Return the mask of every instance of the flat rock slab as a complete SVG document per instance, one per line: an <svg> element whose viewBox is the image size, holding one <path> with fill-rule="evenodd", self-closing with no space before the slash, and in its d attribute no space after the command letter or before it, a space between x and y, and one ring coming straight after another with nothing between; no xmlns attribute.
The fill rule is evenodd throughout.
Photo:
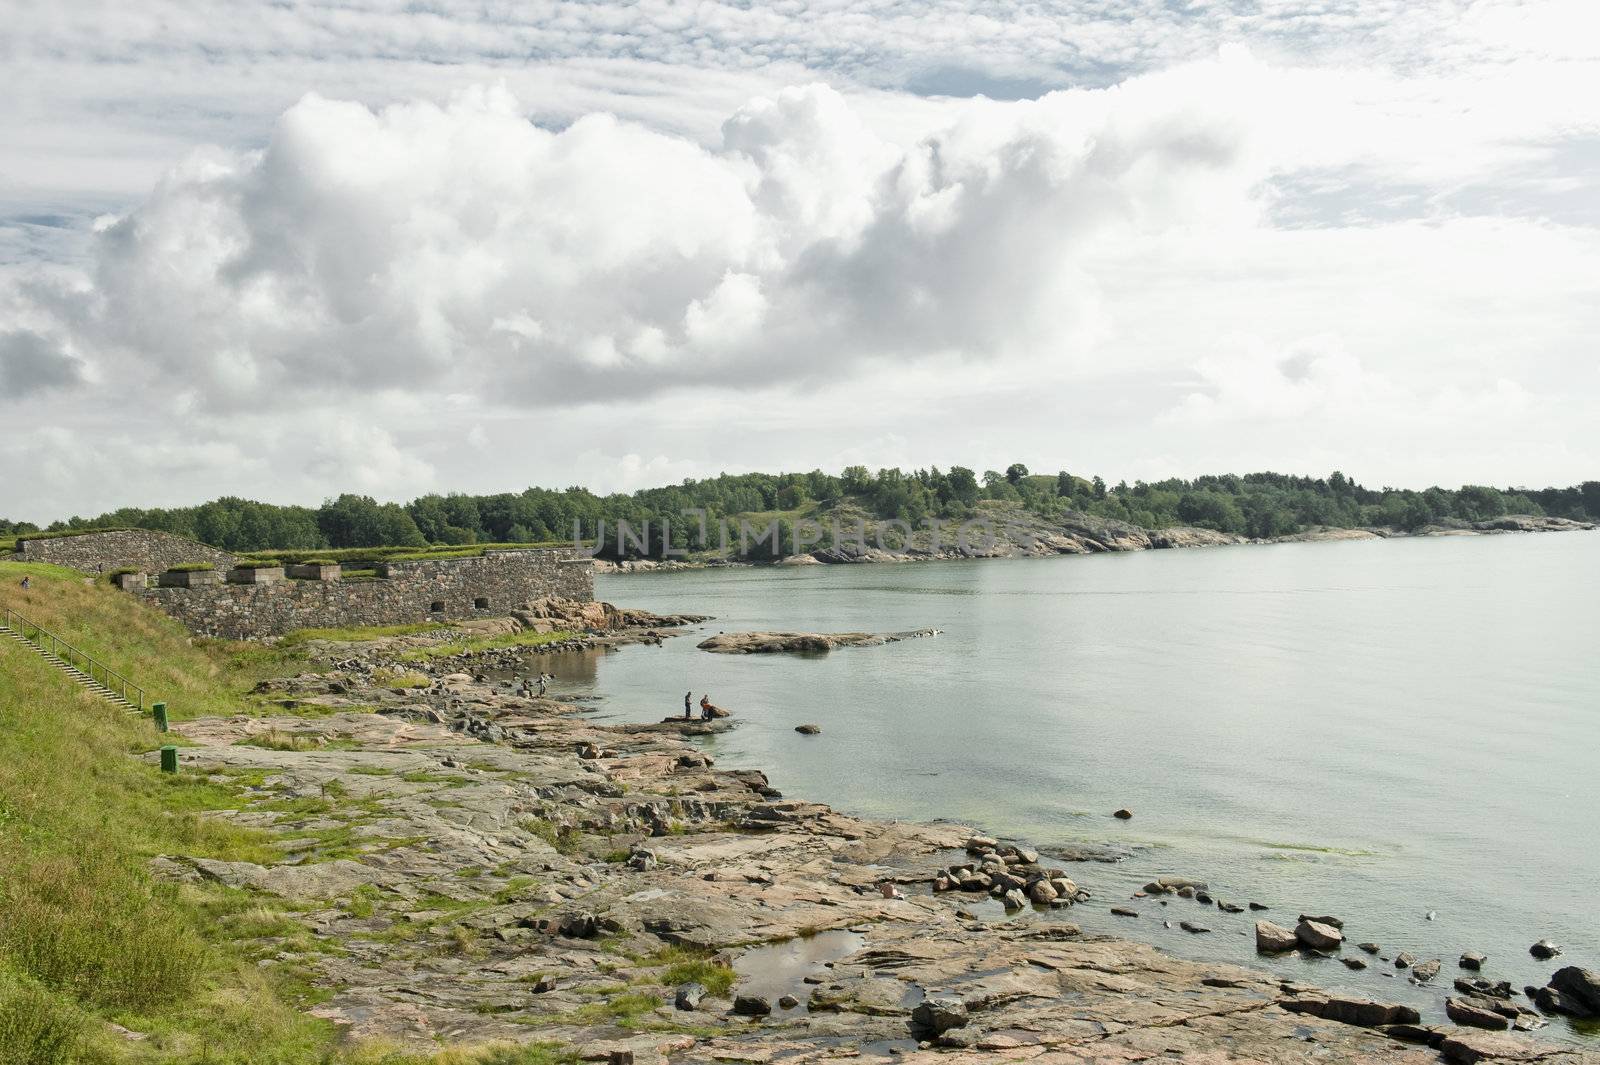
<svg viewBox="0 0 1600 1065"><path fill-rule="evenodd" d="M857 647L878 646L910 639L935 636L939 630L931 628L893 633L815 633L769 632L724 633L708 638L697 645L698 649L714 653L743 654L795 652L802 653L820 653L843 647Z"/></svg>

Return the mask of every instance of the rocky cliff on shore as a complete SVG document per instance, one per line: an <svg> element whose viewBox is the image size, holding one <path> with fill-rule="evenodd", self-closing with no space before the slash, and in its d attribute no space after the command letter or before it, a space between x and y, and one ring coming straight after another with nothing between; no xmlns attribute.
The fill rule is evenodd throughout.
<svg viewBox="0 0 1600 1065"><path fill-rule="evenodd" d="M938 531L914 528L906 539L903 530L864 519L861 537L847 536L828 546L792 554L775 560L784 565L845 564L1031 557L1246 544L1286 543L1544 532L1593 531L1593 523L1541 516L1515 515L1474 522L1452 520L1411 530L1378 526L1359 528L1317 527L1262 540L1198 527L1179 526L1149 530L1121 521L1071 511L1049 519L1016 504L990 503L983 507L980 519L963 530L960 523L945 522ZM671 560L640 559L620 561L596 560L595 567L603 572L664 572L713 566L749 565L739 558L701 557Z"/></svg>
<svg viewBox="0 0 1600 1065"><path fill-rule="evenodd" d="M1100 906L1092 871L1068 875L1067 859L981 837L962 827L863 820L777 793L760 771L724 769L686 737L730 724L606 725L585 719L576 705L491 682L456 659L417 663L426 686L393 687L390 663L415 641L318 646L328 669L271 686L294 716L211 718L182 723L182 773L253 781L234 820L275 832L283 858L267 865L162 855L154 866L168 880L209 880L279 896L301 929L282 938L321 990L315 1012L349 1032L422 1048L503 1041L567 1046L585 1061L806 1063L845 1056L932 1063L1331 1062L1600 1062L1585 1049L1462 1025L1235 965L1178 960L1146 945L1079 930L1074 907ZM1158 881L1156 891L1196 891Z"/></svg>

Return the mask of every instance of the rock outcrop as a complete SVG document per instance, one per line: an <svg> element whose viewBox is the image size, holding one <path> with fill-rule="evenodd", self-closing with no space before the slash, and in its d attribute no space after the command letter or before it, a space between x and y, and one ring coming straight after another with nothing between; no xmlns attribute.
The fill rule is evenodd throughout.
<svg viewBox="0 0 1600 1065"><path fill-rule="evenodd" d="M786 653L823 653L837 648L877 646L912 639L938 635L938 630L929 628L895 633L830 633L761 632L721 633L702 641L697 647L708 652L730 654Z"/></svg>

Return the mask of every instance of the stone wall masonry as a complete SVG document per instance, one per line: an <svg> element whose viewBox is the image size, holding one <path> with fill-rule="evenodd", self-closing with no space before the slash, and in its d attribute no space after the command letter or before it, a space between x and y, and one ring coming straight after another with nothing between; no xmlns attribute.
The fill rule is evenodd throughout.
<svg viewBox="0 0 1600 1065"><path fill-rule="evenodd" d="M234 640L281 635L300 629L392 625L505 616L545 596L592 602L595 578L587 554L571 548L495 551L469 558L391 563L379 568L379 579L326 581L289 579L266 584L217 584L199 588L153 587L133 591L200 634Z"/></svg>
<svg viewBox="0 0 1600 1065"><path fill-rule="evenodd" d="M152 574L186 563L213 563L220 571L233 566L236 560L231 554L193 540L163 532L148 530L116 530L69 536L22 540L12 557L16 561L47 563L75 568L90 573L100 573L130 567Z"/></svg>

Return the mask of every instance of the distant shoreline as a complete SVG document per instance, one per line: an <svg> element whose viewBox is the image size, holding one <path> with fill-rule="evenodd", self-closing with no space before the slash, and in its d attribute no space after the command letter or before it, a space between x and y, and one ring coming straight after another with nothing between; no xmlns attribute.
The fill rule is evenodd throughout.
<svg viewBox="0 0 1600 1065"><path fill-rule="evenodd" d="M1079 515L1057 522L1017 515L1017 524L998 526L993 546L969 549L931 549L925 536L914 534L909 545L896 550L853 544L817 549L763 561L730 555L668 559L645 558L622 560L594 559L593 566L599 573L647 573L735 567L752 567L871 564L1011 558L1032 558L1178 548L1532 533L1595 531L1595 523L1545 516L1511 515L1474 522L1454 520L1410 530L1380 526L1356 527L1320 527L1268 538L1254 538L1202 528L1181 526L1147 531L1125 523Z"/></svg>

